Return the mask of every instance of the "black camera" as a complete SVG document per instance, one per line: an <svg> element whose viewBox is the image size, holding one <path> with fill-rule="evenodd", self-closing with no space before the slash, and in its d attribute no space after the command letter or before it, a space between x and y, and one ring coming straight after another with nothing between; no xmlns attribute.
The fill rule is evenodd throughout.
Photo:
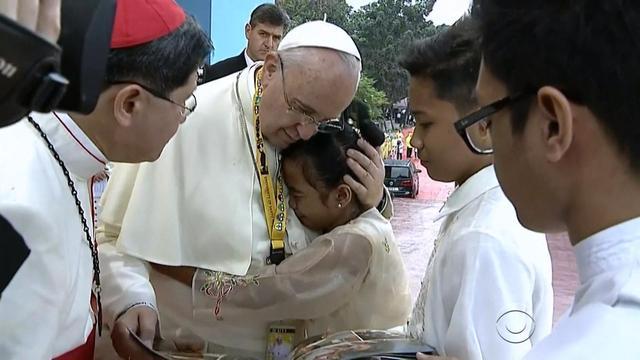
<svg viewBox="0 0 640 360"><path fill-rule="evenodd" d="M57 45L50 42L5 16L0 15L0 126L6 126L19 120L31 111L49 112L55 109L89 114L94 108L102 88L106 64L115 14L116 0L63 0L61 10L61 34Z"/></svg>

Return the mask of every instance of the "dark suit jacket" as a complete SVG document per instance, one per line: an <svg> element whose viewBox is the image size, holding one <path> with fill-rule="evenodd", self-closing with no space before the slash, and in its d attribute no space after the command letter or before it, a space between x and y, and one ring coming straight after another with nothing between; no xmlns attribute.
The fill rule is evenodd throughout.
<svg viewBox="0 0 640 360"><path fill-rule="evenodd" d="M247 64L244 55L244 50L239 55L222 60L212 65L205 65L204 68L203 80L202 83L206 83L226 76L237 72L242 70L247 67Z"/></svg>

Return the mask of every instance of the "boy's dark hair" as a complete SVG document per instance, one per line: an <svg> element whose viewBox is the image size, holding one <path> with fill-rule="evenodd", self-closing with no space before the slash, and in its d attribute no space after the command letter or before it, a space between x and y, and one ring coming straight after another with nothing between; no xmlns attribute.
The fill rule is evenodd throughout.
<svg viewBox="0 0 640 360"><path fill-rule="evenodd" d="M286 32L289 25L290 20L288 16L284 10L277 6L273 4L262 4L254 9L251 14L250 21L250 26L255 26L258 24L268 24L274 26L282 26Z"/></svg>
<svg viewBox="0 0 640 360"><path fill-rule="evenodd" d="M546 85L557 87L570 99L589 108L595 115L621 151L627 155L634 169L640 172L640 108L637 101L640 96L640 15L640 2L633 0L538 0L534 1L476 0L475 5L483 38L482 47L485 65L496 78L505 83L510 94L526 91L534 92ZM532 99L512 107L512 125L515 133L520 133L524 129Z"/></svg>
<svg viewBox="0 0 640 360"><path fill-rule="evenodd" d="M360 136L350 124L345 124L344 130L336 133L318 133L306 141L298 141L282 151L282 160L292 159L301 160L303 165L303 174L306 180L322 193L335 188L343 183L343 177L348 174L355 178L354 174L347 165L347 157L346 152L350 149L360 150L357 143ZM374 141L369 137L378 137L381 133L384 140L384 133L374 124L370 122L365 125L370 127L365 131L361 131L362 138L367 141ZM371 144L378 147L378 144Z"/></svg>
<svg viewBox="0 0 640 360"><path fill-rule="evenodd" d="M151 42L129 48L115 49L111 50L108 57L105 82L107 86L112 83L123 81L136 81L148 86L165 96L186 83L189 77L202 63L212 49L211 41L207 35L192 17L188 16L183 24L174 31L167 35Z"/></svg>
<svg viewBox="0 0 640 360"><path fill-rule="evenodd" d="M431 79L435 84L437 96L441 99L452 103L461 112L467 112L476 106L474 92L481 60L479 33L474 20L469 17L464 17L446 30L426 39L414 42L399 60L400 66L407 70L412 77L423 77Z"/></svg>

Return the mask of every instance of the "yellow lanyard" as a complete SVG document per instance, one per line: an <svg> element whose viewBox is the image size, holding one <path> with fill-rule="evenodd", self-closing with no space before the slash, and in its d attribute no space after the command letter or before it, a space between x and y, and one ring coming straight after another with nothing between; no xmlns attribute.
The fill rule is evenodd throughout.
<svg viewBox="0 0 640 360"><path fill-rule="evenodd" d="M264 147L264 141L261 130L259 112L263 89L262 82L262 68L256 71L256 79L255 92L253 104L253 118L255 130L256 150L256 156L255 161L259 174L259 178L266 223L271 243L270 256L266 261L271 264L277 264L284 260L284 239L286 231L287 211L284 194L284 188L282 176L278 172L275 189L267 161L267 158Z"/></svg>

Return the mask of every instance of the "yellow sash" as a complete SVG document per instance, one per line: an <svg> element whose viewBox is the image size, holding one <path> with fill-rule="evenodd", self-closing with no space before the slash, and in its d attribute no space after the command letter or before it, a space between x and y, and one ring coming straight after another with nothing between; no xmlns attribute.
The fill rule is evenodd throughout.
<svg viewBox="0 0 640 360"><path fill-rule="evenodd" d="M256 150L256 156L255 161L258 172L266 223L271 243L270 256L266 262L270 264L277 264L284 260L285 255L284 250L284 239L286 232L287 211L284 193L284 188L282 176L278 172L275 189L268 165L267 158L264 147L264 141L261 130L259 110L263 90L262 81L263 70L259 69L256 73L256 79L255 92L253 104L253 118L255 130Z"/></svg>

